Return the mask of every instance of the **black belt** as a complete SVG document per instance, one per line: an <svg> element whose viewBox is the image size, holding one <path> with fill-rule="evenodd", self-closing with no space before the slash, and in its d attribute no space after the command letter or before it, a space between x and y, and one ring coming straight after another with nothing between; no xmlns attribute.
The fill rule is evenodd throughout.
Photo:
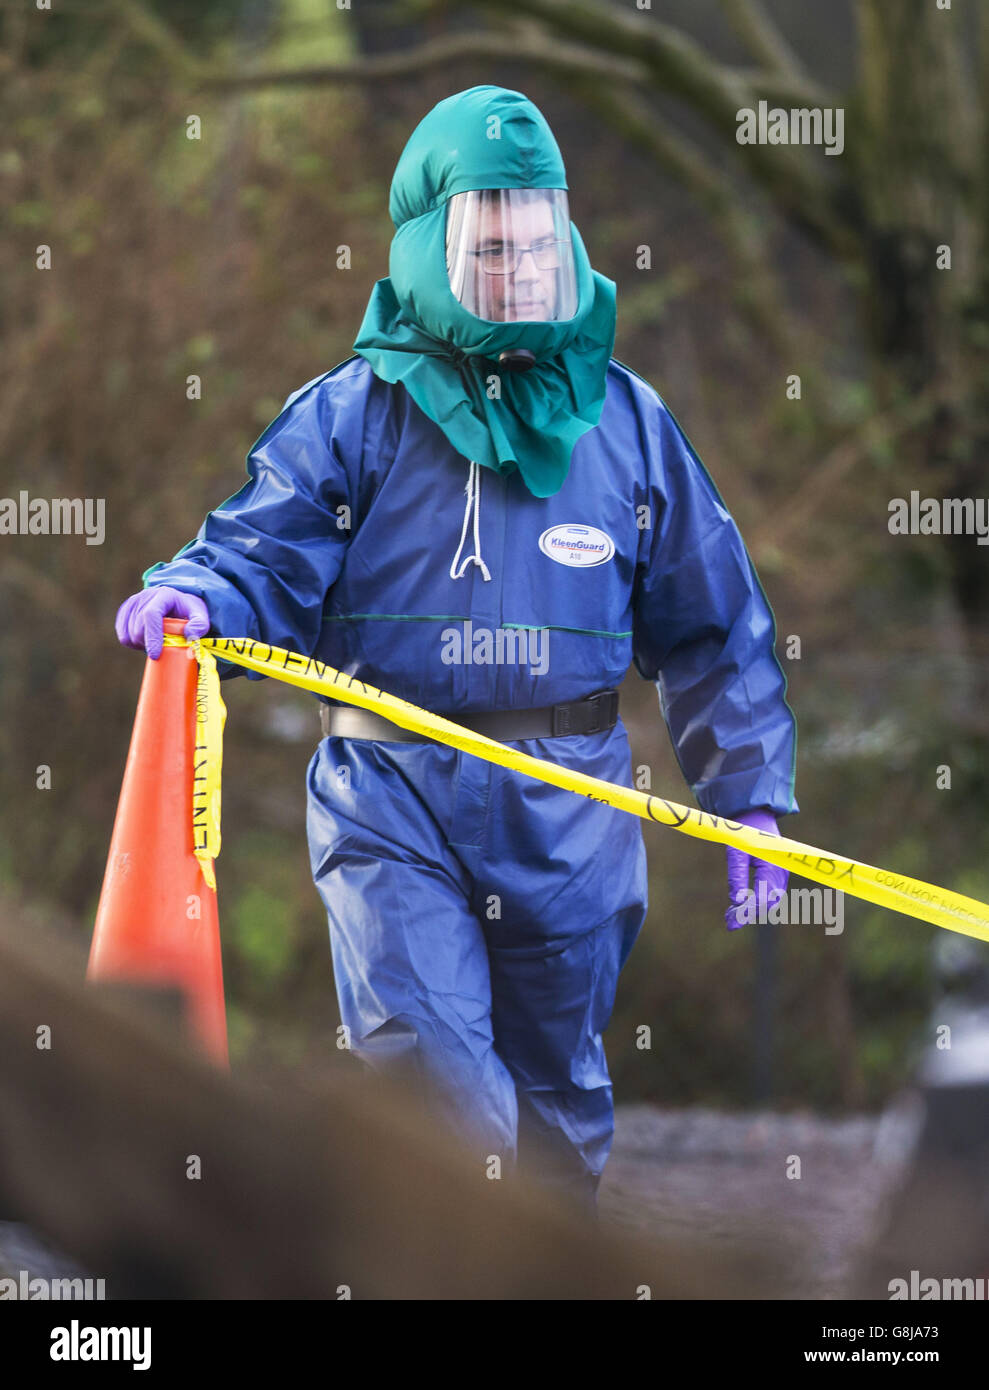
<svg viewBox="0 0 989 1390"><path fill-rule="evenodd" d="M619 709L619 691L609 688L579 701L538 708L463 714L456 712L439 715L473 731L501 742L606 732L617 724ZM323 735L382 741L415 742L433 742L429 737L404 729L381 716L357 707L321 703L320 718Z"/></svg>

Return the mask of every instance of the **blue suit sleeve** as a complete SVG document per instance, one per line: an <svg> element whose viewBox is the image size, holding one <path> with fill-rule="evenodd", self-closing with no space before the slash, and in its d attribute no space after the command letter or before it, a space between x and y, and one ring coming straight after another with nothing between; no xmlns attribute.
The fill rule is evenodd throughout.
<svg viewBox="0 0 989 1390"><path fill-rule="evenodd" d="M671 414L660 401L658 413L647 422L652 529L640 552L634 624L633 655L639 673L657 684L661 710L683 773L702 810L728 817L761 807L780 815L800 810L794 797L796 721L785 699L786 680L775 654L775 621L739 532L718 491Z"/></svg>
<svg viewBox="0 0 989 1390"><path fill-rule="evenodd" d="M144 586L165 585L201 596L210 612L210 636L246 636L311 655L319 640L325 599L340 570L351 533L352 485L335 426L331 394L318 381L289 397L284 409L256 441L247 458L248 481L232 496L208 514L195 539L168 562L151 567L144 575ZM220 662L223 678L242 673L244 669Z"/></svg>

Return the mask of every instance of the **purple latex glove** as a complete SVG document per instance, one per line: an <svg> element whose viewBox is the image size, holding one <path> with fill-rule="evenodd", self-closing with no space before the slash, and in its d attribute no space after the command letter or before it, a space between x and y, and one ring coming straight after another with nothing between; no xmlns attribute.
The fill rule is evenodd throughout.
<svg viewBox="0 0 989 1390"><path fill-rule="evenodd" d="M163 647L163 621L166 616L189 619L184 635L190 638L205 636L210 629L210 618L206 604L198 596L165 586L153 586L129 597L118 609L114 626L121 645L139 649L144 648L151 659L159 660Z"/></svg>
<svg viewBox="0 0 989 1390"><path fill-rule="evenodd" d="M765 862L732 847L727 847L728 878L731 907L724 917L729 930L734 930L746 924L744 919L739 922L736 911L745 901L741 893L749 888L749 864L754 858L755 870L753 888L756 900L747 914L751 920L752 907L757 913L762 910L763 894L767 907L775 904L787 887L789 872L782 868ZM775 818L769 811L760 809L729 817L739 823L778 836L779 832Z"/></svg>

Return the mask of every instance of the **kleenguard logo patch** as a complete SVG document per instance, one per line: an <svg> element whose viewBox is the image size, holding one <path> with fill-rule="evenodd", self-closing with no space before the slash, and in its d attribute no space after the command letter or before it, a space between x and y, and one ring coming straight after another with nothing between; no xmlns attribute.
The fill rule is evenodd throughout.
<svg viewBox="0 0 989 1390"><path fill-rule="evenodd" d="M612 558L615 549L613 541L607 534L597 528L575 524L560 524L545 530L539 539L539 547L543 553L559 563L574 567L594 567L605 563Z"/></svg>

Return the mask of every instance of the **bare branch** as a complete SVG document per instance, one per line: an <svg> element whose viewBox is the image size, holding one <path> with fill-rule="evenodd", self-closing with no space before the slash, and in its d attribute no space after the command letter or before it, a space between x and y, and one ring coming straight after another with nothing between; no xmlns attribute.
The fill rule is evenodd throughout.
<svg viewBox="0 0 989 1390"><path fill-rule="evenodd" d="M771 105L781 105L787 107L827 107L839 104L835 93L795 73L761 70L735 69L736 75L750 90L749 106L763 99Z"/></svg>
<svg viewBox="0 0 989 1390"><path fill-rule="evenodd" d="M780 78L727 67L713 60L696 41L676 29L653 18L625 12L600 0L473 0L482 10L538 19L556 32L548 44L550 51L560 37L592 46L596 52L635 58L648 68L655 94L679 98L711 123L736 157L743 155L748 174L768 192L779 206L812 237L843 259L857 261L861 255L857 236L833 190L834 175L823 177L817 152L807 148L757 144L740 147L735 141L739 110L756 106L763 89L786 90L792 100L800 93L803 105L828 105L828 93L814 84L802 83L797 75Z"/></svg>
<svg viewBox="0 0 989 1390"><path fill-rule="evenodd" d="M767 70L791 77L806 77L801 63L772 20L766 13L759 0L721 0L721 6L733 26L752 54Z"/></svg>
<svg viewBox="0 0 989 1390"><path fill-rule="evenodd" d="M808 524L826 505L840 483L876 449L889 446L918 426L928 421L937 402L942 384L936 383L907 403L866 421L848 436L840 440L815 467L799 490L785 503L774 510L770 519L762 528L753 532L752 548L755 552L766 544L779 548L789 533Z"/></svg>
<svg viewBox="0 0 989 1390"><path fill-rule="evenodd" d="M473 6L517 19L521 14L536 19L565 38L591 45L595 50L635 58L648 66L661 91L684 99L723 128L733 128L736 110L763 95L761 84L765 80L778 82L780 76L733 68L717 62L692 37L650 15L628 12L602 0L472 0ZM795 99L799 94L806 104L820 104L827 91L809 79L801 80L797 64L786 75L787 85Z"/></svg>
<svg viewBox="0 0 989 1390"><path fill-rule="evenodd" d="M580 85L579 95L583 104L603 118L624 141L646 153L690 191L713 218L738 268L738 283L746 288L739 306L758 334L792 361L801 359L789 326L791 319L780 304L775 276L769 264L764 236L742 205L730 181L694 144L672 129L634 93L587 83Z"/></svg>
<svg viewBox="0 0 989 1390"><path fill-rule="evenodd" d="M111 11L116 21L135 37L155 51L173 71L187 79L192 79L204 69L205 64L189 50L172 28L154 13L140 0L107 0L107 9Z"/></svg>
<svg viewBox="0 0 989 1390"><path fill-rule="evenodd" d="M641 84L650 77L643 63L595 52L583 47L516 30L509 33L500 32L446 35L409 50L311 68L261 71L244 74L212 74L204 76L199 85L206 90L230 91L275 86L338 84L352 82L362 83L413 76L436 66L476 60L505 59L534 64L559 72L573 72L621 83Z"/></svg>

